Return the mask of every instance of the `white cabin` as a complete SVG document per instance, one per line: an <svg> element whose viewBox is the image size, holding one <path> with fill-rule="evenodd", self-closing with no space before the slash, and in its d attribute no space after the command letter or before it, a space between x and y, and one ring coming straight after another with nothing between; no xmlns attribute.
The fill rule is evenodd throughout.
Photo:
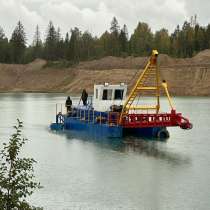
<svg viewBox="0 0 210 210"><path fill-rule="evenodd" d="M126 97L127 89L127 85L126 85L123 83L122 83L118 85L109 85L109 83L104 83L104 85L94 85L94 91L93 102L93 106L96 111L102 111L102 112L111 110L110 109L110 106L115 105L123 105L125 101Z"/></svg>

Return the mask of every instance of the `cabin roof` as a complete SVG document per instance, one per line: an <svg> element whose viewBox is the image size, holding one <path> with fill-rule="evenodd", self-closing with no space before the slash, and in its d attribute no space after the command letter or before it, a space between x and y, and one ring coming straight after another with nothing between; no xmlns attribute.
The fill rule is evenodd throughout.
<svg viewBox="0 0 210 210"><path fill-rule="evenodd" d="M123 88L127 87L127 85L123 83L119 84L112 84L106 83L108 84L95 84L94 87L101 88Z"/></svg>

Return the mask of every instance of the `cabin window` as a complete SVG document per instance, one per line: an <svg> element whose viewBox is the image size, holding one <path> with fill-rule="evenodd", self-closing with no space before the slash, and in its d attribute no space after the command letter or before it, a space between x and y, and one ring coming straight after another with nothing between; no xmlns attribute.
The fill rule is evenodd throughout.
<svg viewBox="0 0 210 210"><path fill-rule="evenodd" d="M112 100L112 90L110 89L104 89L103 92L102 100Z"/></svg>
<svg viewBox="0 0 210 210"><path fill-rule="evenodd" d="M96 89L96 99L98 99L98 89Z"/></svg>
<svg viewBox="0 0 210 210"><path fill-rule="evenodd" d="M123 95L124 91L123 89L117 89L115 90L114 99L117 100L122 100L123 99Z"/></svg>

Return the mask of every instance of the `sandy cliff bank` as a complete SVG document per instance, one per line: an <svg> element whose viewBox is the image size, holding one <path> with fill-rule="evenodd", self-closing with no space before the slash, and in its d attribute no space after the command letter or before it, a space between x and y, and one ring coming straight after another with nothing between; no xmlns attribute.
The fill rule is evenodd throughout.
<svg viewBox="0 0 210 210"><path fill-rule="evenodd" d="M53 68L42 68L46 63L46 61L38 59L31 63L26 65L4 64L0 64L0 92L69 92L75 94L80 93L83 88L87 88L88 92L92 92L94 83L102 83L106 82L113 83L125 82L131 87L141 70L144 66L146 64L147 58L143 57L130 57L124 58L107 57L100 59L86 62L82 62L74 68L59 69ZM201 52L192 58L182 59L175 59L165 55L160 55L159 60L160 70L162 79L168 80L170 91L173 95L210 96L210 50L206 50Z"/></svg>

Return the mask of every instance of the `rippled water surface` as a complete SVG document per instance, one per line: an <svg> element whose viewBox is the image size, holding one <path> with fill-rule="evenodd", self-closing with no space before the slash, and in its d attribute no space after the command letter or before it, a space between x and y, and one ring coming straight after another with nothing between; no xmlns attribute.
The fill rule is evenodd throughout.
<svg viewBox="0 0 210 210"><path fill-rule="evenodd" d="M7 140L12 131L12 126L17 118L21 119L24 123L24 135L30 140L24 147L24 155L35 158L38 162L36 166L36 177L40 181L44 188L38 191L30 198L30 202L37 206L41 206L48 210L116 210L120 209L125 210L166 210L174 209L191 210L193 209L206 210L210 209L210 98L175 98L175 103L178 110L189 116L194 125L193 130L185 131L178 128L173 128L169 129L171 137L167 142L157 142L140 139L130 138L124 139L124 143L108 140L93 139L86 137L81 137L73 132L58 134L50 132L48 128L49 124L54 120L55 110L55 103L65 102L65 95L57 94L0 94L0 143ZM166 101L164 98L164 106L166 106Z"/></svg>

